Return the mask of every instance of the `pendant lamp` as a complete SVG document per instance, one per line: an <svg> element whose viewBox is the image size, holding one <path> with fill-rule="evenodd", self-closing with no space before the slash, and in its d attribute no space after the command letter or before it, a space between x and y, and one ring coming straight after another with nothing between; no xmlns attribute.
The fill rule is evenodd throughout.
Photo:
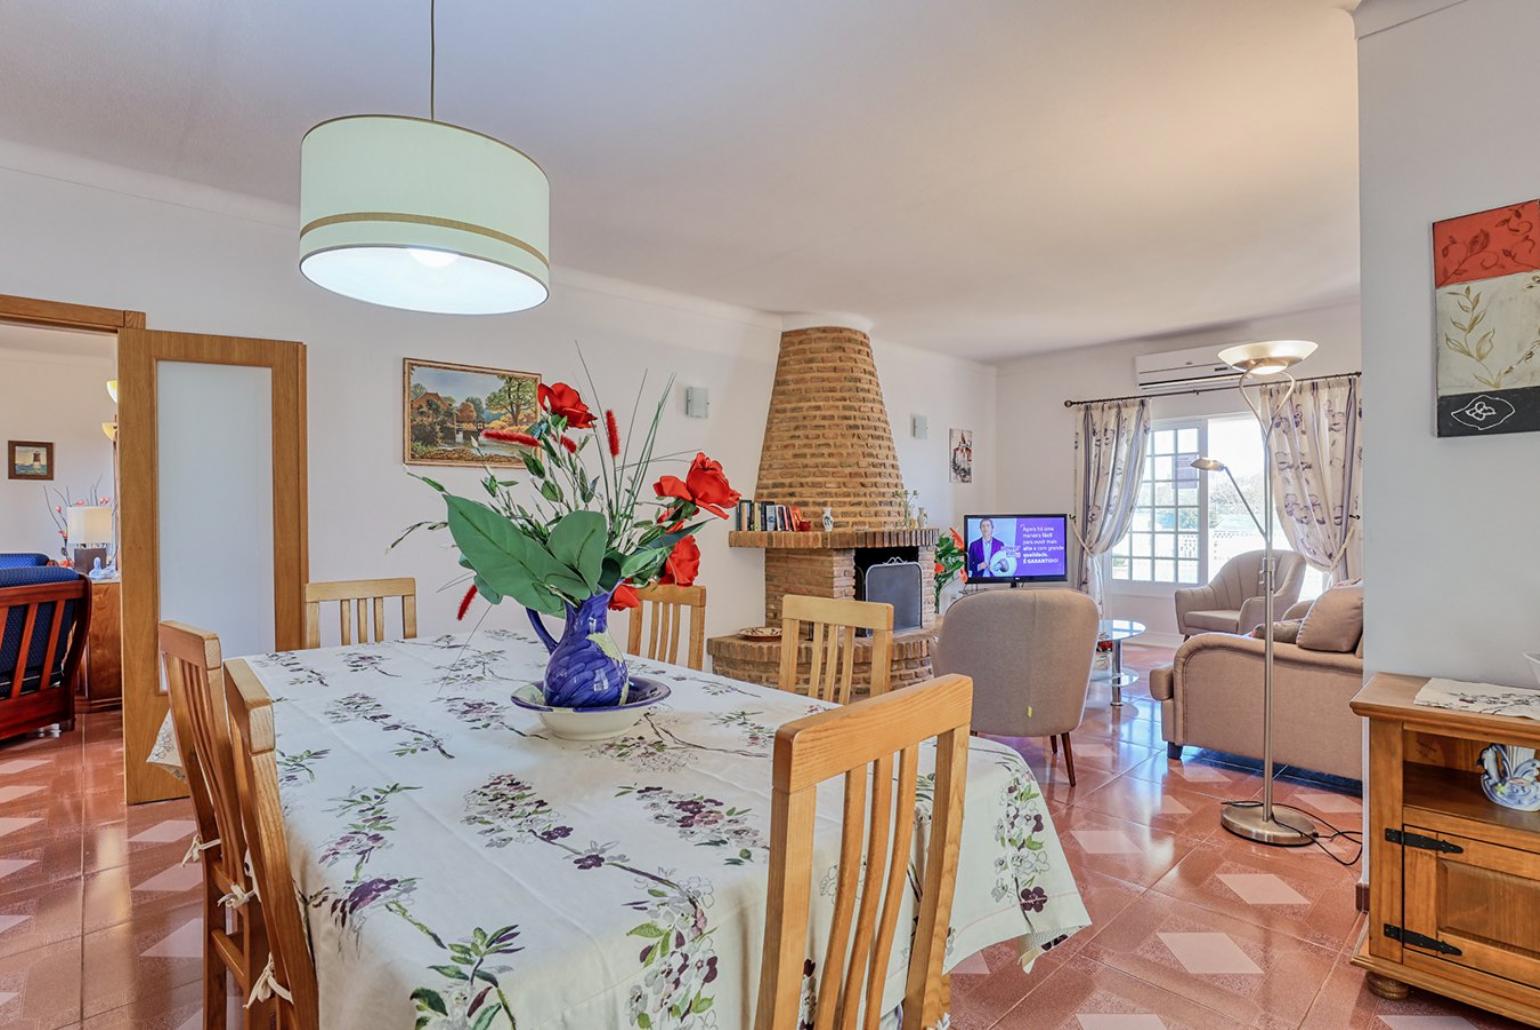
<svg viewBox="0 0 1540 1030"><path fill-rule="evenodd" d="M355 115L323 121L306 134L301 144L300 270L310 281L337 294L379 305L433 313L490 314L525 310L541 303L549 296L549 183L542 169L523 152L490 136L436 119L436 5L430 2L430 98L428 119L399 115Z"/></svg>

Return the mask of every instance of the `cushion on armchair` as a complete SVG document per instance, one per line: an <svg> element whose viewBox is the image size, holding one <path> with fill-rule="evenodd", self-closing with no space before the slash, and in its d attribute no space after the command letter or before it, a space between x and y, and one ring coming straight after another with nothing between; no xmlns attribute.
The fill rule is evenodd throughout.
<svg viewBox="0 0 1540 1030"><path fill-rule="evenodd" d="M1186 612L1185 621L1186 627L1191 630L1202 631L1227 632L1232 633L1236 631L1240 614L1239 610L1206 610Z"/></svg>
<svg viewBox="0 0 1540 1030"><path fill-rule="evenodd" d="M49 559L45 554L14 552L11 553L0 553L0 569L44 567L48 565Z"/></svg>

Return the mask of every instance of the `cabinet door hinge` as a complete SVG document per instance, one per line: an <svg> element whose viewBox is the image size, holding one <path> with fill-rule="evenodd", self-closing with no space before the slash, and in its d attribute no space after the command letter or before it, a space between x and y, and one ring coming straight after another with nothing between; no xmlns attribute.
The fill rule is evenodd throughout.
<svg viewBox="0 0 1540 1030"><path fill-rule="evenodd" d="M1385 831L1385 839L1391 843L1444 853L1455 854L1463 853L1464 849L1458 845L1429 836L1388 827Z"/></svg>
<svg viewBox="0 0 1540 1030"><path fill-rule="evenodd" d="M1436 952L1445 955L1458 956L1463 954L1460 948L1437 939L1407 930L1397 925L1386 923L1383 929L1384 936L1400 941L1404 944Z"/></svg>

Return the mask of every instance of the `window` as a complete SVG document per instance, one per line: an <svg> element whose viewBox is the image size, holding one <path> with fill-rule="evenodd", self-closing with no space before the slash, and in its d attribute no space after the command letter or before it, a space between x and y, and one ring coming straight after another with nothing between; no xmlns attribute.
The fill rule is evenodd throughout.
<svg viewBox="0 0 1540 1030"><path fill-rule="evenodd" d="M1244 552L1263 548L1263 539L1246 507L1260 515L1263 508L1263 456L1260 430L1251 414L1157 421L1150 431L1143 476L1129 532L1112 550L1109 564L1112 581L1185 586L1206 583L1228 559ZM1203 454L1227 464L1240 488L1239 495L1224 472L1202 473L1190 467L1192 460ZM1323 575L1310 569L1300 597L1314 597L1324 586ZM1291 548L1274 514L1274 547L1282 552Z"/></svg>
<svg viewBox="0 0 1540 1030"><path fill-rule="evenodd" d="M1205 492L1201 475L1190 463L1202 453L1204 425L1201 420L1177 422L1167 420L1154 425L1149 435L1144 471L1129 533L1112 549L1111 572L1114 580L1192 585L1205 581L1202 539Z"/></svg>

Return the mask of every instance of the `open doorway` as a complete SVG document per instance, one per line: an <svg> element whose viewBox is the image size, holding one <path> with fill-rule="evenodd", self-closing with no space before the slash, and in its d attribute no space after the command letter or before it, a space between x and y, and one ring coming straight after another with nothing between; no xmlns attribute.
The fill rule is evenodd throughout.
<svg viewBox="0 0 1540 1030"><path fill-rule="evenodd" d="M78 713L118 711L122 701L121 580L117 573L119 484L117 457L117 329L138 320L137 313L32 302L14 305L15 298L0 298L0 440L5 468L0 480L0 621L0 737L70 728Z"/></svg>

